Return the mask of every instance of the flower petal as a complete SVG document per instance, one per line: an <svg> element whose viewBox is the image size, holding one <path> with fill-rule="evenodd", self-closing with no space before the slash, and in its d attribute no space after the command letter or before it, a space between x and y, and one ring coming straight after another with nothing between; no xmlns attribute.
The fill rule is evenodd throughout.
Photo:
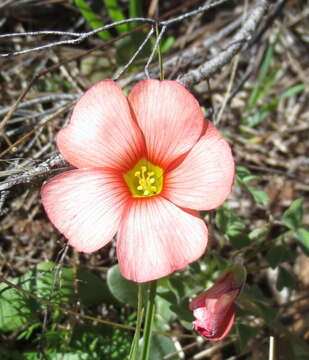
<svg viewBox="0 0 309 360"><path fill-rule="evenodd" d="M214 341L222 340L228 334L232 327L235 319L235 307L233 303L224 313L215 314L210 312L206 307L201 307L194 310L193 314L196 319L193 323L195 330L203 336L208 339Z"/></svg>
<svg viewBox="0 0 309 360"><path fill-rule="evenodd" d="M75 107L69 125L60 131L57 137L57 144L60 151L67 161L78 168L101 167L107 167L122 170L127 170L134 165L141 156L144 151L144 142L142 134L135 122L132 120L131 113L127 99L117 84L111 80L103 80L92 87L80 98Z"/></svg>
<svg viewBox="0 0 309 360"><path fill-rule="evenodd" d="M209 210L219 207L225 200L231 191L235 169L233 158L229 144L223 139L215 127L209 122L206 133L197 143L179 166L165 175L165 182L164 191L162 195L175 204L184 207L199 210Z"/></svg>
<svg viewBox="0 0 309 360"><path fill-rule="evenodd" d="M79 169L63 173L53 178L43 185L41 192L42 201L47 214L51 221L66 238L68 238L69 242L76 250L88 253L95 251L99 249L111 241L118 229L122 213L129 198L129 193L120 176L111 171L105 171L101 169Z"/></svg>
<svg viewBox="0 0 309 360"><path fill-rule="evenodd" d="M126 278L138 282L146 282L166 276L175 271L183 268L203 255L207 244L207 228L203 220L196 215L183 210L163 198L158 196L146 199L137 199L130 204L123 215L117 239L117 254L121 273Z"/></svg>
<svg viewBox="0 0 309 360"><path fill-rule="evenodd" d="M165 168L174 160L191 149L201 135L205 121L200 107L197 101L187 89L175 81L162 81L149 79L140 82L133 88L128 98L131 105L137 121L145 137L145 139L149 160L155 164Z"/></svg>

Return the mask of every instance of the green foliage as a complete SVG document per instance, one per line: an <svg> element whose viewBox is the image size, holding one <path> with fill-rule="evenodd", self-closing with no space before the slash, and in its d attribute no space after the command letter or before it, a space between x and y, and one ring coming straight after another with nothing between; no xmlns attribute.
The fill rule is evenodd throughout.
<svg viewBox="0 0 309 360"><path fill-rule="evenodd" d="M288 334L282 338L279 344L280 348L280 354L282 354L284 359L287 360L306 360L308 359L309 349L309 345L299 337L294 335L295 334Z"/></svg>
<svg viewBox="0 0 309 360"><path fill-rule="evenodd" d="M72 84L69 80L65 79L60 76L56 74L44 79L40 79L37 83L38 88L43 92L54 93L62 92L66 93L72 90Z"/></svg>
<svg viewBox="0 0 309 360"><path fill-rule="evenodd" d="M280 266L279 269L279 273L276 284L276 287L278 291L281 291L284 287L291 288L291 289L295 288L296 282L294 276L283 267Z"/></svg>
<svg viewBox="0 0 309 360"><path fill-rule="evenodd" d="M298 199L294 201L293 201L291 205L289 207L284 213L282 217L282 220L285 225L292 230L297 230L300 226L302 222L303 216L303 199Z"/></svg>
<svg viewBox="0 0 309 360"><path fill-rule="evenodd" d="M75 3L84 18L92 29L96 29L104 26L103 22L101 21L99 16L93 12L90 5L88 4L86 0L75 0ZM104 40L109 40L111 37L108 31L102 31L97 34Z"/></svg>
<svg viewBox="0 0 309 360"><path fill-rule="evenodd" d="M129 17L132 18L138 17L141 16L142 12L142 2L138 0L129 0Z"/></svg>
<svg viewBox="0 0 309 360"><path fill-rule="evenodd" d="M287 246L283 245L277 245L271 247L266 256L266 259L269 264L273 269L283 262L287 262L292 261L295 259L295 255L289 250Z"/></svg>
<svg viewBox="0 0 309 360"><path fill-rule="evenodd" d="M150 352L149 360L160 360L164 359L165 356L170 354L176 352L176 349L174 344L171 338L162 335L158 335L156 334L152 336ZM174 355L171 359L171 360L175 360L179 359L179 357Z"/></svg>
<svg viewBox="0 0 309 360"><path fill-rule="evenodd" d="M118 265L115 265L109 269L107 275L107 284L110 291L115 298L122 303L131 305L132 306L137 307L137 301L138 287L136 283L123 278L120 272Z"/></svg>
<svg viewBox="0 0 309 360"><path fill-rule="evenodd" d="M27 323L31 320L35 318L37 314L36 309L37 309L36 304L34 300L19 292L15 289L11 288L7 285L2 283L0 286L0 330L5 331L10 331L15 330L19 328ZM20 279L16 278L12 279L12 283L17 285L21 285Z"/></svg>
<svg viewBox="0 0 309 360"><path fill-rule="evenodd" d="M85 325L83 326L78 326L74 331L72 340L70 345L72 349L77 349L81 351L87 349L90 353L92 357L88 359L99 360L106 358L120 360L124 360L129 353L132 339L132 333L125 330L99 325L95 326Z"/></svg>
<svg viewBox="0 0 309 360"><path fill-rule="evenodd" d="M309 231L306 229L301 227L297 229L297 237L300 245L306 255L309 256Z"/></svg>
<svg viewBox="0 0 309 360"><path fill-rule="evenodd" d="M257 180L261 179L257 176L251 175L250 171L246 168L243 166L237 166L237 174L236 176L237 184L245 190L250 193L257 204L260 204L265 205L268 203L269 199L267 194L262 190L255 187L251 185L249 185L249 182L253 180Z"/></svg>
<svg viewBox="0 0 309 360"><path fill-rule="evenodd" d="M256 338L257 334L258 336L259 329L256 327L249 326L244 324L239 324L237 327L239 351L242 352L248 349L249 343L250 340Z"/></svg>
<svg viewBox="0 0 309 360"><path fill-rule="evenodd" d="M87 270L83 268L78 268L77 272L78 286L78 290L80 299L82 303L86 306L96 305L104 303L110 304L114 302L114 298L111 294L105 281L103 281L95 275Z"/></svg>
<svg viewBox="0 0 309 360"><path fill-rule="evenodd" d="M23 360L26 358L23 356L17 351L10 349L6 349L6 348L1 346L0 349L0 359L3 360Z"/></svg>
<svg viewBox="0 0 309 360"><path fill-rule="evenodd" d="M126 358L129 352L131 341L131 334L127 331L117 329L107 328L103 326L99 326L79 325L74 330L72 340L66 344L63 340L66 335L64 331L58 331L54 333L54 344L48 346L44 352L44 358L51 360L76 360L100 360L105 359L122 360ZM28 351L22 354L18 353L16 359L35 360L39 360L41 357L37 351Z"/></svg>
<svg viewBox="0 0 309 360"><path fill-rule="evenodd" d="M287 226L291 231L293 231L298 241L301 248L306 255L309 256L309 233L308 229L302 226L303 217L304 213L303 207L304 201L303 199L295 199L292 203L287 210L283 213L282 220L283 224Z"/></svg>
<svg viewBox="0 0 309 360"><path fill-rule="evenodd" d="M116 49L116 55L117 63L122 65L127 63L132 58L138 47L145 39L145 31L137 31L119 40L115 43ZM88 24L93 29L97 29L104 26L104 24L99 15L94 12L89 3L85 0L75 0L75 4ZM116 0L101 0L112 22L118 22L126 19L126 16L120 5L120 1ZM141 17L143 16L142 9L142 3L137 0L129 0L129 18ZM116 32L121 35L139 26L139 24L135 22L130 22L132 23L117 25L115 28ZM150 55L153 44L153 42L148 41L136 59L142 59ZM161 52L168 51L173 45L175 41L174 37L169 37L162 41ZM112 36L109 30L98 32L98 34L103 40L110 40Z"/></svg>
<svg viewBox="0 0 309 360"><path fill-rule="evenodd" d="M277 311L272 307L271 303L271 299L263 295L260 289L256 286L252 286L246 285L244 288L239 302L247 313L262 318L269 326L273 326L273 323L277 315Z"/></svg>
<svg viewBox="0 0 309 360"><path fill-rule="evenodd" d="M45 263L41 263L20 277L22 290L23 289L30 292L39 297L50 301L57 304L69 303L73 301L74 294L73 281L73 270L68 268L62 268L58 273L56 270L56 264L51 262L47 262ZM46 305L42 303L38 303L39 306L45 309Z"/></svg>
<svg viewBox="0 0 309 360"><path fill-rule="evenodd" d="M216 225L220 232L226 236L230 241L232 246L237 249L240 249L250 244L250 240L246 232L246 226L244 222L238 217L232 209L231 210L226 202L225 204L218 209L216 213L216 217L215 219Z"/></svg>
<svg viewBox="0 0 309 360"><path fill-rule="evenodd" d="M119 4L118 0L103 0L104 3L108 13L113 22L116 22L121 21L126 19L126 18L119 5ZM116 28L120 34L128 31L128 24L121 24L116 27Z"/></svg>
<svg viewBox="0 0 309 360"><path fill-rule="evenodd" d="M286 98L288 98L304 91L306 86L303 84L298 84L289 88L274 98L267 100L266 99L272 88L276 80L277 73L280 69L280 65L272 66L275 53L275 47L279 40L279 35L278 33L274 40L270 41L269 45L264 56L264 58L260 67L256 84L251 93L248 104L242 124L249 127L254 127L258 125L276 109L280 101Z"/></svg>
<svg viewBox="0 0 309 360"><path fill-rule="evenodd" d="M49 262L45 263L40 263L20 277L12 279L11 282L17 285L22 289L31 293L39 298L47 300L54 304L64 305L73 303L77 296L83 305L87 306L96 305L104 302L109 303L113 303L114 299L105 283L96 276L85 269L81 268L77 270L77 276L76 280L77 284L78 294L74 294L74 276L72 268L62 268L58 271L55 263ZM0 330L7 331L19 329L23 325L36 320L39 313L47 307L46 303L38 301L5 284L0 284ZM39 324L35 323L28 326L20 338L29 338L33 330L37 328Z"/></svg>
<svg viewBox="0 0 309 360"><path fill-rule="evenodd" d="M274 39L276 40L271 41L267 49L262 63L259 72L258 78L255 86L251 94L249 99L245 118L243 124L248 126L253 127L259 124L267 115L265 108L257 109L258 104L268 93L272 86L279 68L278 65L273 71L271 68L272 60L274 55L275 47L279 39L278 36ZM254 114L254 116L251 115Z"/></svg>

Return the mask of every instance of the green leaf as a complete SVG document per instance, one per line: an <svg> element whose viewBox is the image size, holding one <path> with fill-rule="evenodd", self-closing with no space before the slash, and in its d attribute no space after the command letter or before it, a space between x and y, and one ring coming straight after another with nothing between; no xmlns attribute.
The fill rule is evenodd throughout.
<svg viewBox="0 0 309 360"><path fill-rule="evenodd" d="M61 268L58 274L58 278L56 278L56 264L51 262L40 263L20 277L11 281L23 289L30 292L38 297L50 300L51 302L59 304L68 303L72 301L74 296L73 281L73 273L71 269ZM0 300L0 328L7 330L15 330L30 320L35 319L38 309L46 308L46 304L40 302L38 303L31 298L21 293L14 289L10 289L7 285L1 283Z"/></svg>
<svg viewBox="0 0 309 360"><path fill-rule="evenodd" d="M139 31L131 34L119 40L115 43L117 51L116 55L117 57L117 63L122 64L126 64L132 57L135 53L139 45L144 41L145 37L145 33L143 31ZM152 49L150 39L145 45L135 60L139 60L148 57L150 54Z"/></svg>
<svg viewBox="0 0 309 360"><path fill-rule="evenodd" d="M299 336L289 333L289 335L282 339L283 344L289 342L293 352L293 355L289 358L286 360L308 360L309 348L309 346L307 342ZM282 354L286 354L283 351Z"/></svg>
<svg viewBox="0 0 309 360"><path fill-rule="evenodd" d="M123 303L128 304L135 307L137 306L137 301L138 287L136 283L123 278L120 272L118 265L115 265L109 269L107 275L107 284L110 291L115 298L119 301Z"/></svg>
<svg viewBox="0 0 309 360"><path fill-rule="evenodd" d="M80 267L77 271L77 276L78 292L82 303L87 306L90 305L97 305L102 303L106 303L111 304L114 302L114 298L108 288L106 281L101 280L101 279L87 270Z"/></svg>
<svg viewBox="0 0 309 360"><path fill-rule="evenodd" d="M238 335L240 350L240 352L244 351L249 345L249 341L252 339L255 339L258 333L259 333L259 329L257 328L241 324L240 323L237 327L238 332L239 336Z"/></svg>
<svg viewBox="0 0 309 360"><path fill-rule="evenodd" d="M176 352L176 349L174 344L171 338L161 335L154 334L153 336L152 334L150 353L149 360L160 360L164 359L165 356ZM179 356L176 355L168 359L174 360L178 360Z"/></svg>
<svg viewBox="0 0 309 360"><path fill-rule="evenodd" d="M171 288L177 296L179 298L181 298L185 296L186 294L186 285L183 280L182 277L174 276L173 276L169 278L169 281Z"/></svg>
<svg viewBox="0 0 309 360"><path fill-rule="evenodd" d="M264 191L259 189L254 186L249 185L248 183L253 180L259 180L260 178L261 177L255 175L251 175L250 171L246 168L242 166L241 167L237 167L237 181L240 186L250 193L256 202L261 204L266 205L269 200L268 195Z"/></svg>
<svg viewBox="0 0 309 360"><path fill-rule="evenodd" d="M271 299L263 295L260 289L256 286L250 286L246 284L242 292L239 302L244 306L245 310L253 314L253 315L262 317L268 324L273 325L272 323L275 319L277 315L277 310L273 309L271 303Z"/></svg>
<svg viewBox="0 0 309 360"><path fill-rule="evenodd" d="M297 94L301 92L305 89L305 85L301 84L300 84L293 86L285 91L281 94L281 98L284 98L292 96Z"/></svg>
<svg viewBox="0 0 309 360"><path fill-rule="evenodd" d="M308 257L309 255L309 231L306 229L301 227L297 229L297 237L300 244L304 252Z"/></svg>
<svg viewBox="0 0 309 360"><path fill-rule="evenodd" d="M194 319L194 317L192 311L190 311L187 304L173 304L170 306L170 310L174 313L176 314L179 319L184 320L188 322L192 322Z"/></svg>
<svg viewBox="0 0 309 360"><path fill-rule="evenodd" d="M265 237L265 232L266 234L265 228L259 228L252 230L249 234L248 236L250 240L261 240L259 239L263 240Z"/></svg>
<svg viewBox="0 0 309 360"><path fill-rule="evenodd" d="M155 302L156 310L154 321L154 330L162 331L166 331L170 330L170 326L169 325L174 316L174 314L170 309L170 302L159 296L156 296Z"/></svg>
<svg viewBox="0 0 309 360"><path fill-rule="evenodd" d="M245 223L238 217L235 215L234 210L230 209L228 205L229 204L225 204L219 208L216 213L216 217L215 219L216 225L222 234L230 235L229 234L233 235L233 232L238 231L244 230L246 227Z"/></svg>
<svg viewBox="0 0 309 360"><path fill-rule="evenodd" d="M240 249L249 245L250 244L250 240L248 236L244 233L238 232L231 233L230 231L229 235L230 241L232 246L236 249Z"/></svg>
<svg viewBox="0 0 309 360"><path fill-rule="evenodd" d="M157 295L162 298L166 301L172 304L175 303L177 303L177 298L174 292L170 291L160 291L158 288L157 293Z"/></svg>
<svg viewBox="0 0 309 360"><path fill-rule="evenodd" d="M302 199L298 199L294 201L293 201L289 208L285 211L283 215L282 220L285 225L292 230L296 230L301 225L303 217L303 204L304 200Z"/></svg>
<svg viewBox="0 0 309 360"><path fill-rule="evenodd" d="M170 36L166 38L167 39L162 40L161 45L161 52L164 53L170 50L174 44L176 40L174 37Z"/></svg>
<svg viewBox="0 0 309 360"><path fill-rule="evenodd" d="M256 304L260 312L260 315L267 323L272 325L272 323L275 319L277 315L277 311L268 305L262 304L264 303L257 302Z"/></svg>
<svg viewBox="0 0 309 360"><path fill-rule="evenodd" d="M11 348L6 348L1 345L0 348L0 359L3 360L26 360L23 356L19 351L16 351ZM2 345L5 346L5 345L6 344Z"/></svg>
<svg viewBox="0 0 309 360"><path fill-rule="evenodd" d="M282 267L279 267L279 272L276 285L277 290L280 291L285 287L290 288L295 288L296 283L295 279L292 274Z"/></svg>
<svg viewBox="0 0 309 360"><path fill-rule="evenodd" d="M251 174L249 170L244 166L240 166L240 165L236 167L236 172L238 177L243 180L245 177L250 176L251 176Z"/></svg>
<svg viewBox="0 0 309 360"><path fill-rule="evenodd" d="M105 4L107 11L112 21L113 22L117 22L123 20L127 19L126 18L121 9L117 0L103 0ZM123 33L128 31L128 24L123 24L121 25L115 26L119 33Z"/></svg>
<svg viewBox="0 0 309 360"><path fill-rule="evenodd" d="M130 0L129 3L129 17L132 18L142 17L143 16L142 9L142 2L139 0Z"/></svg>
<svg viewBox="0 0 309 360"><path fill-rule="evenodd" d="M245 183L249 182L253 180L259 180L260 178L259 176L253 175L250 175L246 176L242 178L241 179L242 182Z"/></svg>
<svg viewBox="0 0 309 360"><path fill-rule="evenodd" d="M43 262L45 263L40 263L20 277L20 280L22 284L22 288L33 293L37 296L49 300L54 303L60 304L73 302L72 301L74 297L73 276L73 272L71 268L66 268L62 267L57 273L56 268L56 264L52 262ZM45 307L46 305L41 303L40 306Z"/></svg>
<svg viewBox="0 0 309 360"><path fill-rule="evenodd" d="M221 233L227 236L230 240L233 247L237 249L240 249L250 244L250 240L248 236L245 232L246 226L244 222L240 218L235 215L234 210L230 209L226 203L217 210L216 215L215 221L217 226Z"/></svg>
<svg viewBox="0 0 309 360"><path fill-rule="evenodd" d="M269 199L269 198L265 191L259 189L255 187L248 185L246 187L247 189L253 197L256 202L256 203L265 205L268 203Z"/></svg>
<svg viewBox="0 0 309 360"><path fill-rule="evenodd" d="M29 321L35 318L36 316L37 305L36 301L13 288L11 288L7 285L2 283L0 285L0 329L3 331L11 331L16 330ZM10 281L17 285L21 286L19 278L15 278Z"/></svg>
<svg viewBox="0 0 309 360"><path fill-rule="evenodd" d="M93 357L89 354L85 352L79 351L73 352L59 353L55 353L51 354L50 355L49 359L52 360L91 360L92 358Z"/></svg>
<svg viewBox="0 0 309 360"><path fill-rule="evenodd" d="M75 3L84 18L92 29L96 29L104 26L104 24L101 20L99 16L93 12L90 5L88 4L86 0L75 0ZM108 40L112 38L108 31L102 31L97 34L104 40Z"/></svg>
<svg viewBox="0 0 309 360"><path fill-rule="evenodd" d="M268 47L261 66L260 69L259 74L256 85L252 92L248 102L248 112L251 112L255 107L257 103L262 97L265 93L265 84L268 84L268 89L269 87L269 72L271 67L271 63L274 55L275 46L280 38L276 36L275 40L271 42L270 43Z"/></svg>
<svg viewBox="0 0 309 360"><path fill-rule="evenodd" d="M269 264L273 269L277 267L280 263L284 262L293 261L295 256L291 253L290 249L283 245L276 245L278 246L273 246L268 252L266 256L266 259Z"/></svg>

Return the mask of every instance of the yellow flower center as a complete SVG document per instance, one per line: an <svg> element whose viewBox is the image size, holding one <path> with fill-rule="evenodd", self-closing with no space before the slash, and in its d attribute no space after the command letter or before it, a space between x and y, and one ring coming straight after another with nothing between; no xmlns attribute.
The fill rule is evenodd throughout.
<svg viewBox="0 0 309 360"><path fill-rule="evenodd" d="M126 183L131 191L133 197L143 198L144 197L149 197L157 195L161 193L163 185L163 169L153 164L146 159L142 157L136 164L133 168L123 175Z"/></svg>

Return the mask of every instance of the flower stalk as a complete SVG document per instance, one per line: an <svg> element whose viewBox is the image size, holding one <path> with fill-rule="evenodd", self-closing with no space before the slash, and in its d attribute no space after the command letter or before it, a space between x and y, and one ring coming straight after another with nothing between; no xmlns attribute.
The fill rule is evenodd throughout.
<svg viewBox="0 0 309 360"><path fill-rule="evenodd" d="M149 294L147 304L145 323L144 330L143 342L141 360L148 360L150 352L151 343L152 331L153 323L155 312L155 300L157 283L158 282L154 281L149 284Z"/></svg>
<svg viewBox="0 0 309 360"><path fill-rule="evenodd" d="M138 296L137 315L137 319L134 337L133 340L130 351L129 358L131 360L137 360L138 358L138 348L141 330L141 328L143 317L144 311L143 313L144 293L144 285L142 284L138 284Z"/></svg>

